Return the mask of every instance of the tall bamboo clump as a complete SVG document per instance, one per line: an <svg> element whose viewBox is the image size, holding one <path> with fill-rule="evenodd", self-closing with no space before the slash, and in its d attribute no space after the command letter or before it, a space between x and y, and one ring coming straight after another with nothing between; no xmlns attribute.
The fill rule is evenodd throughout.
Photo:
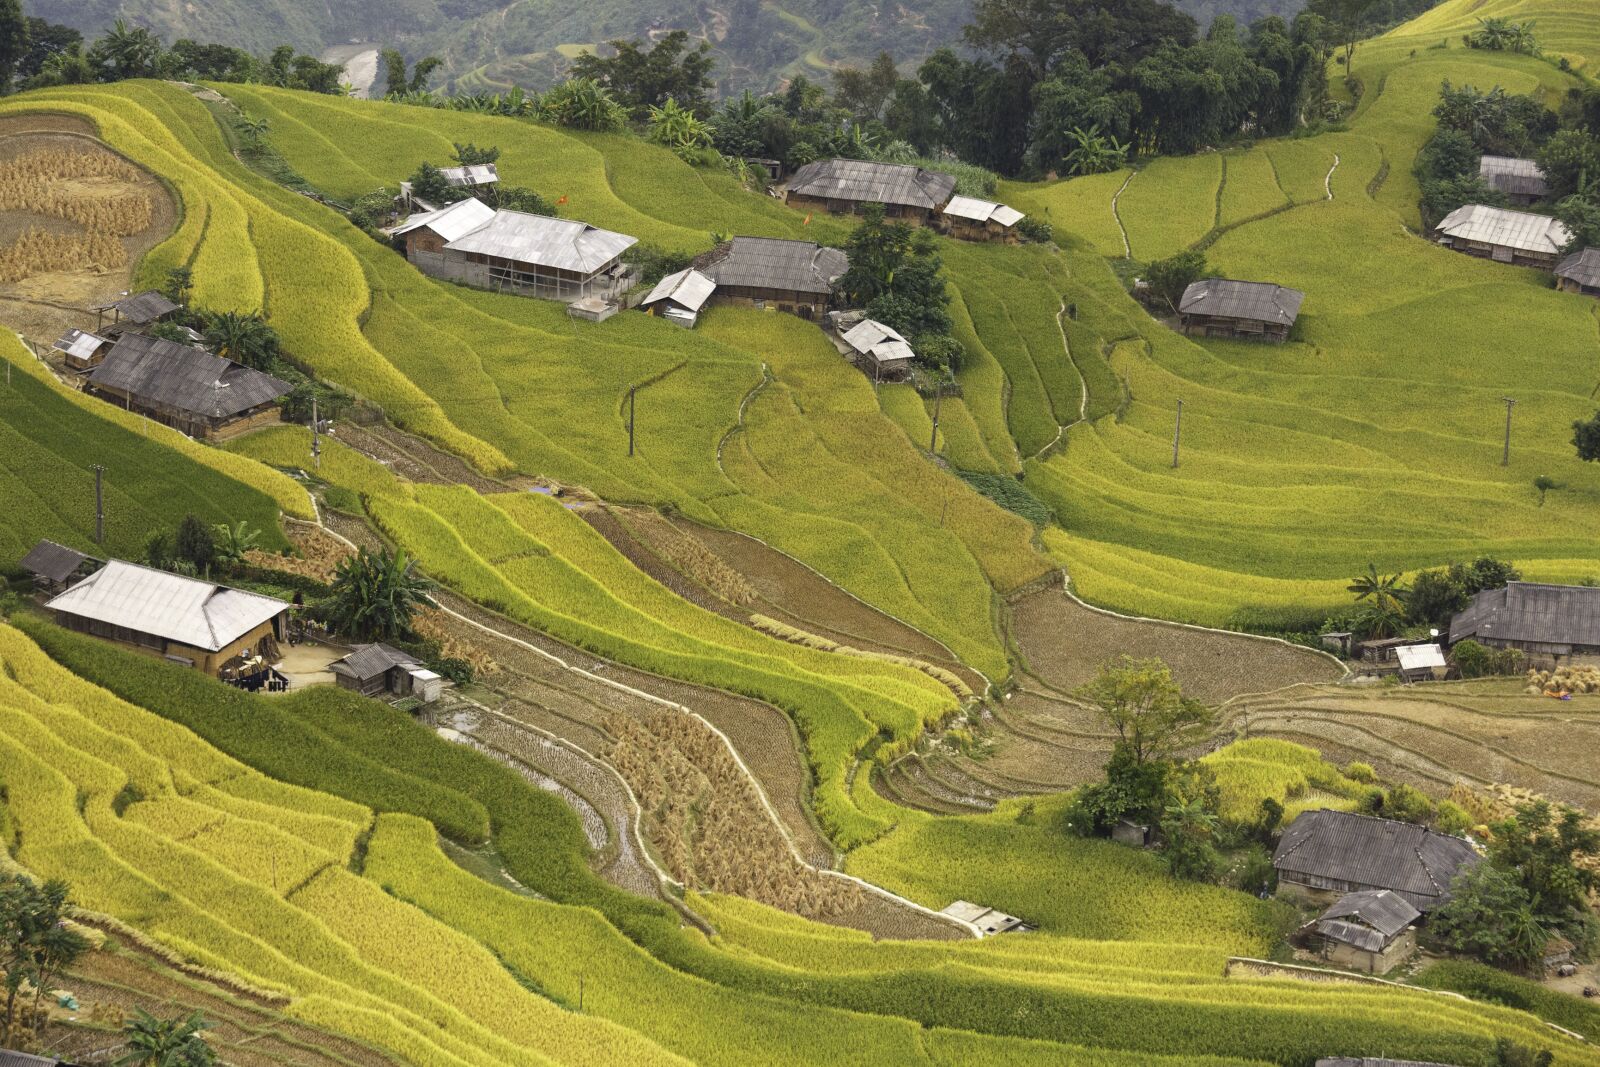
<svg viewBox="0 0 1600 1067"><path fill-rule="evenodd" d="M640 799L651 841L675 879L691 887L745 897L808 918L826 918L859 907L862 889L847 880L826 877L799 860L768 812L756 788L716 734L693 717L667 709L653 709L639 716L611 715L604 727L617 739L609 759Z"/></svg>
<svg viewBox="0 0 1600 1067"><path fill-rule="evenodd" d="M110 153L47 149L0 163L0 211L25 211L73 222L84 228L81 234L54 234L37 227L27 230L12 245L0 250L0 282L13 283L35 274L90 268L101 272L123 266L128 258L120 239L147 230L154 219L154 205L143 192L110 192L105 195L76 195L59 187L61 181L77 179L96 179L132 183L142 180L141 171Z"/></svg>

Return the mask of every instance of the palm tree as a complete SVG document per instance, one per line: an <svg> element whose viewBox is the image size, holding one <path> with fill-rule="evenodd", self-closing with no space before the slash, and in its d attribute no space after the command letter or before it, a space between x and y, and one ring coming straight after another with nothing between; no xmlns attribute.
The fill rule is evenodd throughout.
<svg viewBox="0 0 1600 1067"><path fill-rule="evenodd" d="M162 50L160 40L144 27L130 28L124 19L118 18L111 29L92 46L90 59L109 67L117 79L144 77L154 74Z"/></svg>
<svg viewBox="0 0 1600 1067"><path fill-rule="evenodd" d="M218 524L215 528L215 557L218 562L233 565L242 563L247 553L257 548L261 534L260 530L250 527L246 521L241 520L235 524Z"/></svg>
<svg viewBox="0 0 1600 1067"><path fill-rule="evenodd" d="M402 637L410 632L412 616L420 606L436 606L429 594L437 585L416 572L415 562L409 560L403 550L392 553L386 547L377 553L363 547L356 556L343 559L337 567L328 609L329 621L335 630L361 640L382 640Z"/></svg>
<svg viewBox="0 0 1600 1067"><path fill-rule="evenodd" d="M207 314L204 319L204 338L218 355L256 369L265 369L278 351L278 336L258 313L242 314L232 311L219 314Z"/></svg>
<svg viewBox="0 0 1600 1067"><path fill-rule="evenodd" d="M674 98L669 97L660 107L650 106L648 114L648 138L656 143L670 148L679 154L691 153L710 146L712 142L712 128L688 110L680 107Z"/></svg>
<svg viewBox="0 0 1600 1067"><path fill-rule="evenodd" d="M576 129L600 131L612 131L622 128L627 120L626 110L618 103L606 87L589 78L573 78L557 85L545 95L542 106L546 117L557 124Z"/></svg>
<svg viewBox="0 0 1600 1067"><path fill-rule="evenodd" d="M128 1051L114 1061L114 1067L205 1067L215 1062L214 1052L200 1035L214 1026L197 1011L184 1018L165 1020L156 1018L141 1008L124 1025Z"/></svg>

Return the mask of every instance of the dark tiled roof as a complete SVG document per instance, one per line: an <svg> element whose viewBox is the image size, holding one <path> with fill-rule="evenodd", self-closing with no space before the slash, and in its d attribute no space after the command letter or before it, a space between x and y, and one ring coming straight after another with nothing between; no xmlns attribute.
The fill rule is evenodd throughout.
<svg viewBox="0 0 1600 1067"><path fill-rule="evenodd" d="M375 643L357 647L350 655L331 664L330 669L337 673L344 674L364 681L384 674L393 667L418 665L420 661L410 655L383 643Z"/></svg>
<svg viewBox="0 0 1600 1067"><path fill-rule="evenodd" d="M830 293L833 283L848 270L848 258L842 250L821 247L811 242L751 237L738 237L695 260L695 267L719 286L762 288L821 294Z"/></svg>
<svg viewBox="0 0 1600 1067"><path fill-rule="evenodd" d="M138 325L144 325L158 321L162 317L180 309L181 305L173 302L157 291L151 290L128 296L115 302L102 306L96 310L115 310L120 314L120 319Z"/></svg>
<svg viewBox="0 0 1600 1067"><path fill-rule="evenodd" d="M0 1067L70 1067L67 1062L56 1058L36 1055L12 1050L0 1050Z"/></svg>
<svg viewBox="0 0 1600 1067"><path fill-rule="evenodd" d="M812 162L798 169L787 184L790 192L814 198L900 205L936 210L943 207L955 192L956 180L953 176L909 165L855 160L831 159Z"/></svg>
<svg viewBox="0 0 1600 1067"><path fill-rule="evenodd" d="M1315 1067L1454 1067L1454 1065L1430 1062L1368 1057L1334 1057L1330 1058L1321 1058L1316 1061Z"/></svg>
<svg viewBox="0 0 1600 1067"><path fill-rule="evenodd" d="M1554 270L1556 276L1569 279L1584 286L1600 288L1600 248L1586 247L1580 251L1572 253L1563 258Z"/></svg>
<svg viewBox="0 0 1600 1067"><path fill-rule="evenodd" d="M1461 867L1478 862L1479 857L1470 843L1461 838L1440 834L1412 824L1325 809L1303 812L1283 834L1273 857L1274 866L1283 875L1305 875L1316 879L1394 891L1422 912L1437 906L1446 898L1450 883Z"/></svg>
<svg viewBox="0 0 1600 1067"><path fill-rule="evenodd" d="M1600 646L1600 588L1521 582L1512 582L1502 589L1486 590L1475 595L1465 610L1453 616L1450 629L1450 643L1472 638L1569 646Z"/></svg>
<svg viewBox="0 0 1600 1067"><path fill-rule="evenodd" d="M1420 917L1420 911L1399 894L1389 890L1365 890L1346 894L1319 917L1316 930L1324 935L1369 951L1378 952Z"/></svg>
<svg viewBox="0 0 1600 1067"><path fill-rule="evenodd" d="M1250 320L1291 326L1296 321L1305 293L1271 283L1218 279L1203 279L1188 285L1180 301L1179 309L1181 313Z"/></svg>
<svg viewBox="0 0 1600 1067"><path fill-rule="evenodd" d="M19 565L23 570L57 583L63 582L73 575L82 564L92 557L49 540L42 540L22 558Z"/></svg>
<svg viewBox="0 0 1600 1067"><path fill-rule="evenodd" d="M189 346L139 334L124 334L88 378L94 385L123 391L135 398L213 419L231 416L277 399L290 391L289 385L277 378Z"/></svg>

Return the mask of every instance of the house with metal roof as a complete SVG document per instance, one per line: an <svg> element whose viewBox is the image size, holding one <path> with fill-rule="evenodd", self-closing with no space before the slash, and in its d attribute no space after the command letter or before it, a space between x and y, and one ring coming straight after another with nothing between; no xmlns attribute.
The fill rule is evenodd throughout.
<svg viewBox="0 0 1600 1067"><path fill-rule="evenodd" d="M1184 291L1178 306L1181 328L1185 334L1217 338L1260 339L1276 342L1287 340L1297 318L1304 298L1303 292L1271 283L1209 278L1191 283Z"/></svg>
<svg viewBox="0 0 1600 1067"><path fill-rule="evenodd" d="M895 330L870 318L865 318L841 335L842 340L856 353L860 365L870 370L875 379L898 377L909 371L916 354L907 340Z"/></svg>
<svg viewBox="0 0 1600 1067"><path fill-rule="evenodd" d="M268 660L276 658L276 642L282 639L289 605L279 599L114 559L45 604L60 626L113 641L215 675L234 658L267 653Z"/></svg>
<svg viewBox="0 0 1600 1067"><path fill-rule="evenodd" d="M498 184L499 180L496 163L481 164L440 168L440 173L447 184L453 187L470 189Z"/></svg>
<svg viewBox="0 0 1600 1067"><path fill-rule="evenodd" d="M1554 268L1572 235L1559 220L1543 215L1484 205L1464 205L1445 216L1435 229L1437 244L1462 252L1508 264Z"/></svg>
<svg viewBox="0 0 1600 1067"><path fill-rule="evenodd" d="M1456 1065L1427 1061L1400 1060L1378 1057L1329 1057L1316 1059L1314 1067L1458 1067Z"/></svg>
<svg viewBox="0 0 1600 1067"><path fill-rule="evenodd" d="M1468 638L1493 648L1514 648L1530 654L1560 659L1568 656L1600 654L1600 588L1515 581L1502 588L1480 591L1450 622L1449 640L1452 645Z"/></svg>
<svg viewBox="0 0 1600 1067"><path fill-rule="evenodd" d="M1480 177L1487 186L1503 194L1510 203L1525 206L1544 198L1549 193L1545 175L1535 160L1491 155L1483 155L1480 160Z"/></svg>
<svg viewBox="0 0 1600 1067"><path fill-rule="evenodd" d="M696 324L698 315L717 289L715 281L691 267L662 278L639 306L648 314L661 316L679 325L691 328Z"/></svg>
<svg viewBox="0 0 1600 1067"><path fill-rule="evenodd" d="M46 539L37 543L19 562L19 569L31 576L37 591L53 594L62 592L100 566L102 561L71 548Z"/></svg>
<svg viewBox="0 0 1600 1067"><path fill-rule="evenodd" d="M278 419L278 401L292 388L280 379L197 348L141 334L124 333L87 377L85 390L201 439L234 433Z"/></svg>
<svg viewBox="0 0 1600 1067"><path fill-rule="evenodd" d="M67 368L77 371L87 370L99 364L112 343L110 339L82 330L74 328L69 330L60 338L53 343L52 348L62 353Z"/></svg>
<svg viewBox="0 0 1600 1067"><path fill-rule="evenodd" d="M711 298L715 303L727 303L792 313L806 319L820 319L826 312L835 282L848 270L848 256L839 249L822 247L812 242L754 237L737 237L694 260L693 267L716 285Z"/></svg>
<svg viewBox="0 0 1600 1067"><path fill-rule="evenodd" d="M1555 267L1556 286L1559 290L1600 298L1600 248L1586 247L1564 257Z"/></svg>
<svg viewBox="0 0 1600 1067"><path fill-rule="evenodd" d="M427 703L437 699L443 686L442 677L424 666L416 657L382 642L357 646L349 655L330 664L329 669L335 676L337 686L371 697L390 695L403 697L413 696Z"/></svg>
<svg viewBox="0 0 1600 1067"><path fill-rule="evenodd" d="M1307 940L1326 960L1339 966L1375 974L1384 974L1415 949L1413 926L1421 917L1421 912L1398 893L1385 889L1360 891L1345 894L1309 925Z"/></svg>
<svg viewBox="0 0 1600 1067"><path fill-rule="evenodd" d="M1429 642L1417 644L1399 646L1394 649L1399 669L1399 675L1402 681L1410 683L1441 679L1445 676L1448 666L1443 649L1437 644Z"/></svg>
<svg viewBox="0 0 1600 1067"><path fill-rule="evenodd" d="M123 329L129 326L148 326L167 319L183 308L156 290L148 290L135 294L127 295L116 301L93 307L97 314L97 333L105 326L104 317L108 311L112 316L111 328Z"/></svg>
<svg viewBox="0 0 1600 1067"><path fill-rule="evenodd" d="M995 241L1012 244L1021 241L1016 226L1026 215L1004 204L959 195L951 198L940 214L937 227L943 232L960 239L979 241Z"/></svg>
<svg viewBox="0 0 1600 1067"><path fill-rule="evenodd" d="M502 292L570 301L595 296L611 299L626 289L631 279L620 258L638 239L576 221L490 207L473 197L444 208L415 215L389 233L405 238L407 258L426 274L463 284Z"/></svg>
<svg viewBox="0 0 1600 1067"><path fill-rule="evenodd" d="M1346 894L1369 890L1391 890L1424 915L1448 899L1450 884L1459 871L1480 861L1480 857L1469 841L1409 823L1328 809L1302 812L1282 834L1272 861L1278 873L1280 895L1326 905Z"/></svg>
<svg viewBox="0 0 1600 1067"><path fill-rule="evenodd" d="M876 203L884 205L886 217L914 224L933 224L955 193L956 179L950 175L911 165L858 160L830 159L814 161L799 168L791 177L784 192L784 202L797 209L838 214L862 213L868 204Z"/></svg>

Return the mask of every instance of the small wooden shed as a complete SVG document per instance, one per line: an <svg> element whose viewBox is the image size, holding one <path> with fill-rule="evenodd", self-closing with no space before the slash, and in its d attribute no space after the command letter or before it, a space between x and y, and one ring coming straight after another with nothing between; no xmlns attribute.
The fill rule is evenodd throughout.
<svg viewBox="0 0 1600 1067"><path fill-rule="evenodd" d="M1545 175L1536 160L1492 155L1483 155L1480 160L1480 176L1486 185L1504 195L1509 203L1521 206L1528 206L1545 197L1549 191Z"/></svg>
<svg viewBox="0 0 1600 1067"><path fill-rule="evenodd" d="M52 348L62 353L66 366L73 371L87 371L101 363L112 344L111 340L89 332L74 328L67 331L63 336L53 343Z"/></svg>
<svg viewBox="0 0 1600 1067"><path fill-rule="evenodd" d="M382 642L358 646L347 656L330 664L329 669L335 676L337 686L371 697L387 695L415 697L426 704L437 700L443 688L443 678L427 668L415 657Z"/></svg>
<svg viewBox="0 0 1600 1067"><path fill-rule="evenodd" d="M1600 248L1586 247L1564 257L1555 268L1556 285L1559 290L1594 297L1600 297Z"/></svg>
<svg viewBox="0 0 1600 1067"><path fill-rule="evenodd" d="M104 561L46 539L39 542L19 562L20 569L32 576L37 591L53 595L64 591L102 565Z"/></svg>
<svg viewBox="0 0 1600 1067"><path fill-rule="evenodd" d="M1337 965L1374 974L1386 973L1415 949L1413 924L1421 918L1421 912L1396 892L1385 889L1357 891L1343 895L1311 924L1308 940L1323 958Z"/></svg>
<svg viewBox="0 0 1600 1067"><path fill-rule="evenodd" d="M1180 299L1179 310L1182 329L1185 334L1217 338L1247 339L1280 342L1287 340L1298 316L1305 294L1273 283L1210 278L1197 281L1188 286Z"/></svg>
<svg viewBox="0 0 1600 1067"><path fill-rule="evenodd" d="M809 320L822 319L830 302L834 283L848 270L848 258L843 251L803 241L740 236L695 259L693 267L716 286L709 300L718 304L735 304L790 313Z"/></svg>

